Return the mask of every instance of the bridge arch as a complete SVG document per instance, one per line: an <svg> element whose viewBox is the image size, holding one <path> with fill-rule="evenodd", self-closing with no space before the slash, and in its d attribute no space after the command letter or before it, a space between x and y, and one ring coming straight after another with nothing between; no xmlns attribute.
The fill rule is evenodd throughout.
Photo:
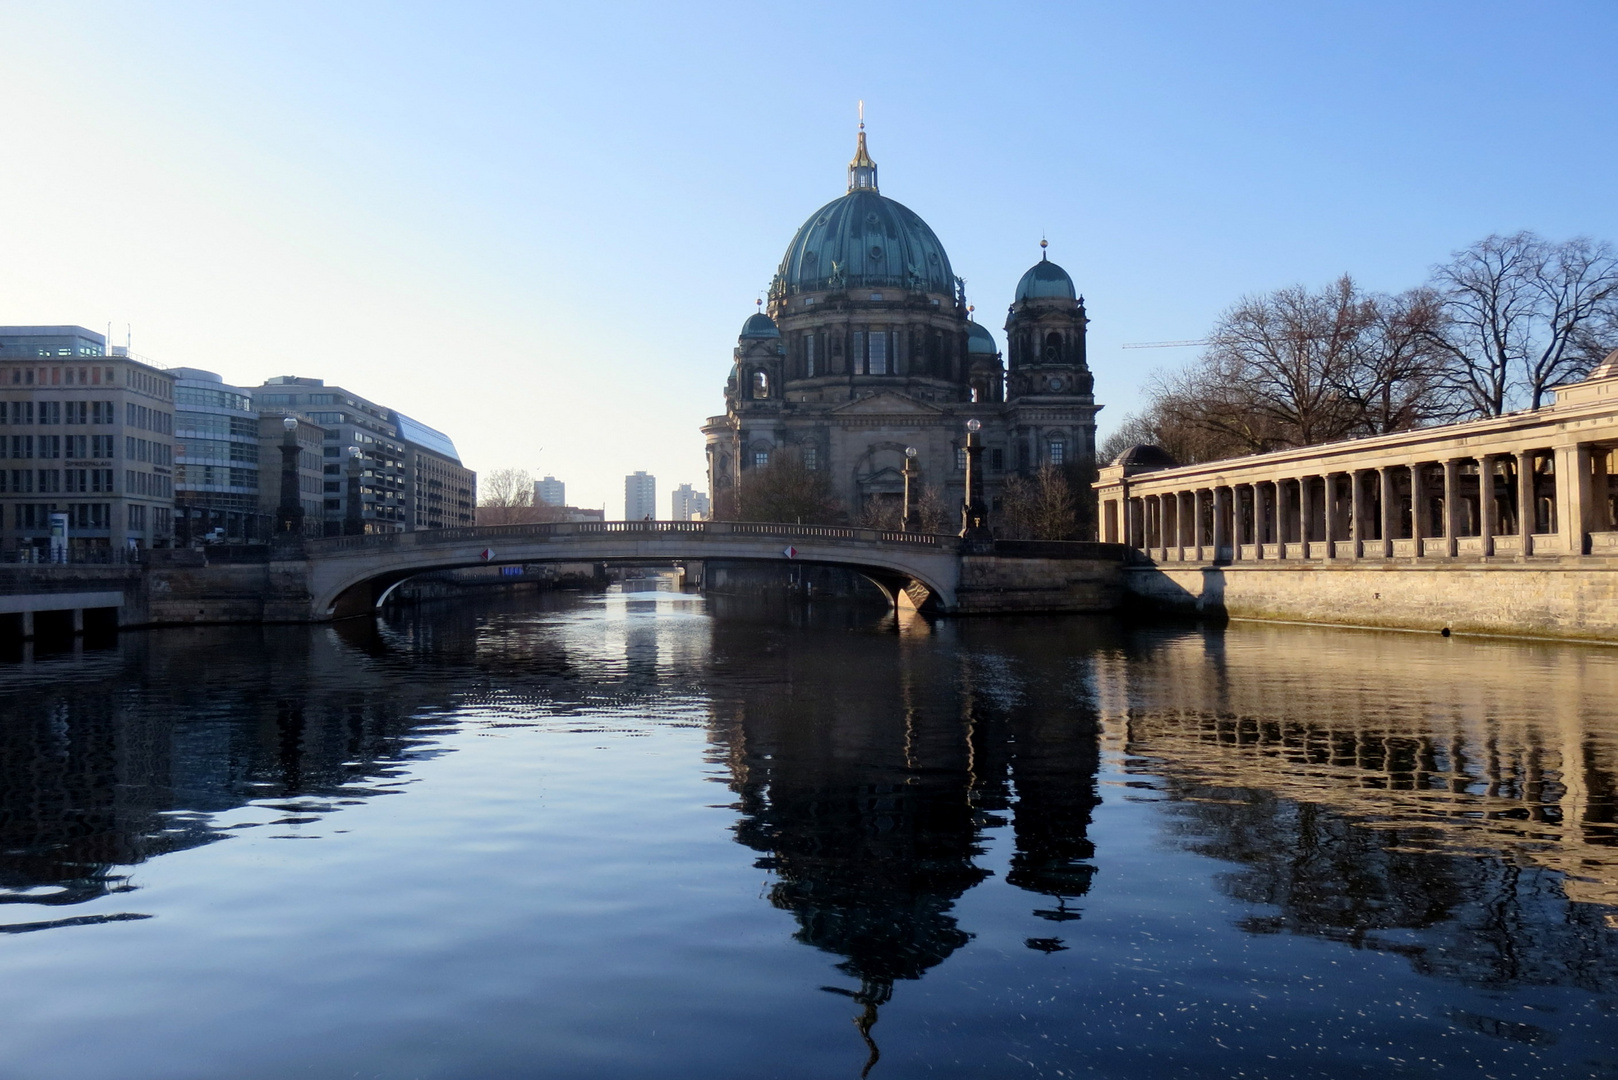
<svg viewBox="0 0 1618 1080"><path fill-rule="evenodd" d="M424 572L484 565L554 562L669 562L707 560L816 564L848 567L873 581L892 603L903 593L919 606L945 612L954 610L959 579L959 542L957 537L852 528L761 523L697 522L581 522L474 527L308 541L310 616L316 620L350 617L372 611L381 597L400 582Z"/></svg>

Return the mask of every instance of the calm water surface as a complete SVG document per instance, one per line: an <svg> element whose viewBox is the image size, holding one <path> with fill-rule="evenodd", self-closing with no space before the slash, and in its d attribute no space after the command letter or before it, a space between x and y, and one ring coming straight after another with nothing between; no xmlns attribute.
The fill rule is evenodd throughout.
<svg viewBox="0 0 1618 1080"><path fill-rule="evenodd" d="M100 648L0 657L0 1078L290 1078L1128 1076L1618 1076L1618 650L1275 627L1129 629L1074 617L903 623L850 608L735 607L683 595L610 596L433 609L374 626L131 632Z"/></svg>

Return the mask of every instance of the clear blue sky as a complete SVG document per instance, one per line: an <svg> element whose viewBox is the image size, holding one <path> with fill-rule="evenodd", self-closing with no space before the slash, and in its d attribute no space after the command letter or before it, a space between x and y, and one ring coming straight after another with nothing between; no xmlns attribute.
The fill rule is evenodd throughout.
<svg viewBox="0 0 1618 1080"><path fill-rule="evenodd" d="M864 98L884 192L921 213L942 239L982 321L995 330L1042 233L1088 299L1102 428L1133 406L1150 371L1186 354L1118 349L1123 342L1197 338L1240 294L1351 273L1375 290L1410 287L1451 251L1495 231L1618 239L1618 2L952 5L96 4L2 0L0 25L0 323L133 324L134 350L166 364L205 366L243 384L284 372L326 377L447 430L475 469L514 465L566 479L571 501L621 512L623 475L644 468L658 476L660 510L678 482L704 483L699 424L718 410L735 336L800 222L843 189L857 99Z"/></svg>

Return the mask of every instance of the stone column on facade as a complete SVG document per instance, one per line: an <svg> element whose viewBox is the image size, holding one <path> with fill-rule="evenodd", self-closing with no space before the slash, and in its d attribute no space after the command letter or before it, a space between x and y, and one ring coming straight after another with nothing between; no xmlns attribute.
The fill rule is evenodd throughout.
<svg viewBox="0 0 1618 1080"><path fill-rule="evenodd" d="M1496 531L1496 509L1494 483L1494 472L1497 459L1497 455L1483 454L1478 457L1479 495L1478 509L1479 513L1479 533L1481 540L1481 554L1486 557L1494 555L1494 535Z"/></svg>
<svg viewBox="0 0 1618 1080"><path fill-rule="evenodd" d="M1298 479L1299 503L1298 507L1299 517L1299 536L1302 557L1308 558L1312 520L1312 502L1311 477L1303 476Z"/></svg>
<svg viewBox="0 0 1618 1080"><path fill-rule="evenodd" d="M1525 556L1532 553L1532 540L1537 512L1535 501L1535 456L1532 450L1523 450L1516 453L1517 474L1518 529L1520 538L1520 554Z"/></svg>
<svg viewBox="0 0 1618 1080"><path fill-rule="evenodd" d="M1588 511L1591 501L1591 455L1588 443L1556 448L1557 502L1558 530L1564 538L1563 550L1572 555L1584 555Z"/></svg>
<svg viewBox="0 0 1618 1080"><path fill-rule="evenodd" d="M1330 559L1336 557L1337 524L1340 508L1337 486L1335 480L1336 474L1329 472L1323 475L1323 537L1326 557Z"/></svg>
<svg viewBox="0 0 1618 1080"><path fill-rule="evenodd" d="M1457 539L1459 531L1459 471L1460 459L1448 458L1443 463L1443 503L1444 551L1447 556L1454 557L1457 553Z"/></svg>
<svg viewBox="0 0 1618 1080"><path fill-rule="evenodd" d="M1392 557L1396 518L1393 467L1383 467L1378 470L1380 513L1381 551L1384 558Z"/></svg>
<svg viewBox="0 0 1618 1080"><path fill-rule="evenodd" d="M1200 488L1192 491L1193 517L1193 537L1195 552L1195 557L1198 561L1205 559L1205 548L1207 544L1207 539L1203 515L1203 494Z"/></svg>
<svg viewBox="0 0 1618 1080"><path fill-rule="evenodd" d="M1231 488L1224 486L1216 486L1213 490L1212 516L1213 535L1212 539L1213 557L1215 562L1225 556L1221 554L1230 546L1230 531L1229 526Z"/></svg>
<svg viewBox="0 0 1618 1080"><path fill-rule="evenodd" d="M1352 469L1348 473L1351 487L1350 494L1350 523L1349 536L1351 557L1358 558L1363 554L1365 511L1363 496L1363 471Z"/></svg>
<svg viewBox="0 0 1618 1080"><path fill-rule="evenodd" d="M1427 504L1428 500L1423 463L1414 461L1409 467L1411 479L1411 537L1414 542L1415 554L1419 557L1424 555L1424 542L1428 529L1429 517Z"/></svg>

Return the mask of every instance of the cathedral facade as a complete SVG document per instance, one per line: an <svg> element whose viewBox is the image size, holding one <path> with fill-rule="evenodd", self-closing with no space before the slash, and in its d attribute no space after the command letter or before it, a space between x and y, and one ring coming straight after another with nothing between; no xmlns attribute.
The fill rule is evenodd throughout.
<svg viewBox="0 0 1618 1080"><path fill-rule="evenodd" d="M902 499L906 452L913 447L918 482L955 514L965 495L967 422L979 420L981 494L992 515L1008 477L1031 474L1044 464L1093 467L1096 406L1087 362L1085 305L1067 272L1043 255L1018 281L1005 325L1006 351L975 317L944 248L930 227L914 211L881 194L862 123L844 195L813 212L794 236L769 287L767 304L743 324L725 391L725 412L704 424L710 483L717 515L725 516L745 475L786 453L810 469L824 470L833 492L855 523Z"/></svg>

